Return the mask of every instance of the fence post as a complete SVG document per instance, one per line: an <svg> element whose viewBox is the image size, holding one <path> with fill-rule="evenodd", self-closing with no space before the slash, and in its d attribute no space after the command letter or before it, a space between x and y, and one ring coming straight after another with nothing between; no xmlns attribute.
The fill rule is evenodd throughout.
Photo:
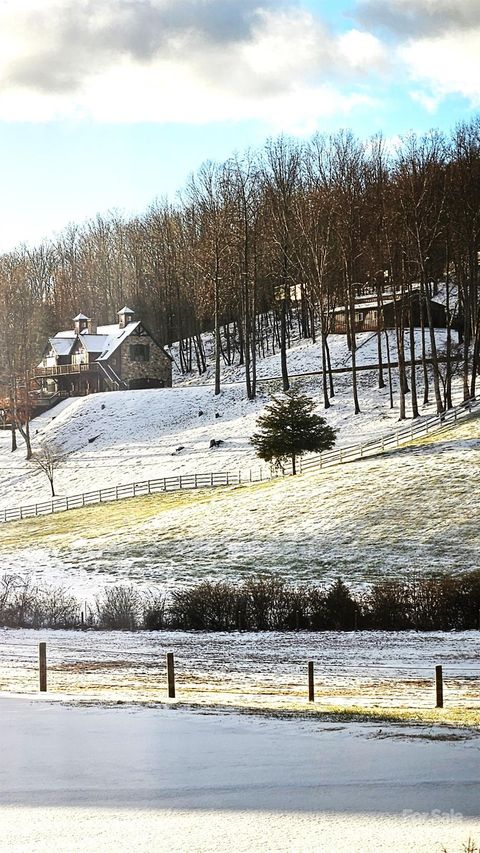
<svg viewBox="0 0 480 853"><path fill-rule="evenodd" d="M436 708L443 708L443 674L441 665L437 665L435 668L436 695Z"/></svg>
<svg viewBox="0 0 480 853"><path fill-rule="evenodd" d="M170 651L167 655L167 668L168 690L168 698L175 698L175 685L174 662L174 654Z"/></svg>
<svg viewBox="0 0 480 853"><path fill-rule="evenodd" d="M308 665L308 699L310 702L314 702L314 662L309 660Z"/></svg>
<svg viewBox="0 0 480 853"><path fill-rule="evenodd" d="M46 642L39 642L39 686L40 692L47 692L47 671L46 648Z"/></svg>

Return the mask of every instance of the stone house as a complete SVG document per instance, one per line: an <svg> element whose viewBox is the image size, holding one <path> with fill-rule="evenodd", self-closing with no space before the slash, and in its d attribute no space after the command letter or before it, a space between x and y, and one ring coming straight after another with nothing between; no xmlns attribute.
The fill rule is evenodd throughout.
<svg viewBox="0 0 480 853"><path fill-rule="evenodd" d="M75 316L73 329L59 332L48 340L41 361L34 372L34 378L41 390L46 393L57 393L70 396L80 396L100 391L171 387L172 381L172 358L148 330L143 321L135 319L134 311L125 306L118 314L119 324L99 326L90 318L81 313Z"/></svg>

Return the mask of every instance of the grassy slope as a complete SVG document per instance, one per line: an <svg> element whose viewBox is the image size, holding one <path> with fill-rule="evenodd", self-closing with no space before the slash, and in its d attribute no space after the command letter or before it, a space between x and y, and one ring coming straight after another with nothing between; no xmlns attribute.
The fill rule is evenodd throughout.
<svg viewBox="0 0 480 853"><path fill-rule="evenodd" d="M4 570L34 570L54 581L62 580L76 590L94 591L102 580L131 580L168 586L208 576L241 576L260 569L288 575L291 580L320 580L339 575L355 583L384 574L397 575L413 571L463 570L478 566L480 553L479 511L480 507L478 452L480 445L480 424L477 420L393 454L318 473L256 486L169 494L105 505L0 527L0 546Z"/></svg>

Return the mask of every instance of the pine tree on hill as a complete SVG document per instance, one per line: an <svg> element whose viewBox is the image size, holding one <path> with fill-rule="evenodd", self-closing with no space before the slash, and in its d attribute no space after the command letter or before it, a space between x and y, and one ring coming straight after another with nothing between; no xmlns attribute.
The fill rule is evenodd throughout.
<svg viewBox="0 0 480 853"><path fill-rule="evenodd" d="M333 448L337 432L328 425L323 417L315 413L315 401L295 390L290 390L284 394L284 398L272 397L272 401L266 408L265 413L256 421L260 431L253 434L250 440L262 460L278 465L290 458L292 463L292 473L296 475L296 458L307 452L320 452Z"/></svg>

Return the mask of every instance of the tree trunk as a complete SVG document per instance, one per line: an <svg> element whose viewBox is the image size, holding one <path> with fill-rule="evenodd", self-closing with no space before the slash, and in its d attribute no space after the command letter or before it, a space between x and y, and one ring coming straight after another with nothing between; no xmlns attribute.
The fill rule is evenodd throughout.
<svg viewBox="0 0 480 853"><path fill-rule="evenodd" d="M221 344L219 318L219 292L218 269L218 259L217 261L217 267L215 275L214 298L214 307L215 351L215 386L214 395L220 395L220 366Z"/></svg>
<svg viewBox="0 0 480 853"><path fill-rule="evenodd" d="M385 383L383 375L383 356L381 338L382 324L381 315L382 317L380 288L377 287L377 346L378 368L378 385L379 389L383 389L385 387Z"/></svg>
<svg viewBox="0 0 480 853"><path fill-rule="evenodd" d="M289 390L290 386L288 373L287 358L287 323L286 298L283 298L281 304L281 317L280 330L281 334L280 345L281 367L283 390L285 392Z"/></svg>
<svg viewBox="0 0 480 853"><path fill-rule="evenodd" d="M322 324L321 334L322 354L322 384L323 388L324 408L326 409L330 407L330 401L328 395L327 368L328 369L327 363L326 342L326 338L323 327L323 321Z"/></svg>
<svg viewBox="0 0 480 853"><path fill-rule="evenodd" d="M411 364L410 375L411 399L412 413L412 418L416 419L419 415L417 393L416 368L415 359L416 355L415 346L415 332L413 322L413 315L411 293L410 294L409 334L410 350L410 360Z"/></svg>
<svg viewBox="0 0 480 853"><path fill-rule="evenodd" d="M434 387L435 396L437 408L437 415L444 411L443 402L440 387L440 381L438 360L436 342L430 301L428 293L426 295L426 305L429 330L431 347ZM426 284L423 281L422 285L424 289Z"/></svg>

